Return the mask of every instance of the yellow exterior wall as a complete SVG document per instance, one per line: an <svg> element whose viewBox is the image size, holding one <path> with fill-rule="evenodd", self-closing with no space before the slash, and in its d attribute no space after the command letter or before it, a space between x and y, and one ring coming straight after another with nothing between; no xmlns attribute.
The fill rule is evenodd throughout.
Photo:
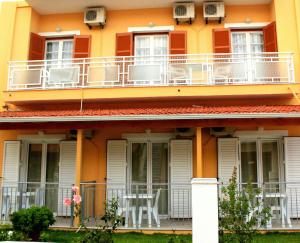
<svg viewBox="0 0 300 243"><path fill-rule="evenodd" d="M278 48L279 52L293 52L295 56L294 55L295 69L295 73L296 81L300 83L300 40L299 23L300 15L299 6L300 8L299 0L274 0L275 6L275 10L278 41Z"/></svg>

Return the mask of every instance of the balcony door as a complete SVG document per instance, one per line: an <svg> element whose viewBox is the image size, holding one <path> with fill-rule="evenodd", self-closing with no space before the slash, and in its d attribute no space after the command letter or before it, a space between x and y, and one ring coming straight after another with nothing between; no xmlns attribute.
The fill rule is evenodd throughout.
<svg viewBox="0 0 300 243"><path fill-rule="evenodd" d="M79 81L79 65L74 65L73 56L73 48L74 44L72 39L64 39L62 40L47 40L45 44L46 45L45 50L45 58L46 62L45 73L45 81L46 79L45 85L50 88L57 88L75 86Z"/></svg>
<svg viewBox="0 0 300 243"><path fill-rule="evenodd" d="M30 143L28 146L27 171L26 172L27 191L35 194L33 198L35 202L29 202L32 204L45 205L51 209L55 212L57 212L58 193L59 171L59 144L34 143Z"/></svg>
<svg viewBox="0 0 300 243"><path fill-rule="evenodd" d="M136 35L134 42L134 53L135 57L134 64L134 68L131 70L132 78L131 78L135 85L145 85L149 84L151 85L155 84L158 85L162 84L166 81L165 77L167 65L167 54L169 53L168 40L168 35L161 34L163 35Z"/></svg>
<svg viewBox="0 0 300 243"><path fill-rule="evenodd" d="M271 140L257 139L255 140L247 140L241 141L240 146L241 173L241 183L247 183L249 182L254 183L265 184L269 188L274 190L278 188L278 184L283 173L281 169L282 162L279 155L283 153L280 150L280 143L278 139Z"/></svg>
<svg viewBox="0 0 300 243"><path fill-rule="evenodd" d="M168 164L169 145L168 142L162 141L156 142L143 141L139 142L130 142L130 151L129 182L132 185L131 188L134 193L138 189L138 194L151 194L156 195L158 189L160 189L159 206L159 213L163 215L168 215L168 183L169 179Z"/></svg>
<svg viewBox="0 0 300 243"><path fill-rule="evenodd" d="M240 80L234 80L237 82L242 82L246 80L252 82L254 82L256 75L256 62L262 62L262 57L259 53L264 52L264 38L263 31L247 31L235 32L235 31L231 33L231 39L232 51L235 55L232 56L232 63L240 63L240 69L241 73Z"/></svg>

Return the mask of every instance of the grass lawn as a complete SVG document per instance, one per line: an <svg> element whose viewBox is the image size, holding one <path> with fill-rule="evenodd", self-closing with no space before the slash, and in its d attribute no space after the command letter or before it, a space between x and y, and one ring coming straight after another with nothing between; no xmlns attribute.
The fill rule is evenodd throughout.
<svg viewBox="0 0 300 243"><path fill-rule="evenodd" d="M172 235L161 234L157 234L149 235L138 233L120 233L114 235L114 241L117 243L150 243L154 242L161 243L168 243L168 241ZM255 243L293 243L300 242L300 233L267 233L269 234L259 235L255 237ZM63 231L56 231L52 230L46 233L47 237L46 236L47 241L56 242L73 242L79 238L81 233L77 233L70 231L67 232ZM175 237L176 241L174 241L179 243L181 239L188 243L192 242L191 235L177 235Z"/></svg>

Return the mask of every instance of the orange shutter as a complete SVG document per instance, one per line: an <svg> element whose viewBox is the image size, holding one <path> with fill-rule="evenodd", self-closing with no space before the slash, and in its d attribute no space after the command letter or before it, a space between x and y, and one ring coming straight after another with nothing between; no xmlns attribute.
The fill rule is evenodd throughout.
<svg viewBox="0 0 300 243"><path fill-rule="evenodd" d="M133 50L133 33L127 32L125 33L117 33L116 36L116 56L133 56L134 51Z"/></svg>
<svg viewBox="0 0 300 243"><path fill-rule="evenodd" d="M73 58L88 58L90 55L91 37L90 35L75 35L74 38L74 43Z"/></svg>
<svg viewBox="0 0 300 243"><path fill-rule="evenodd" d="M230 53L231 51L231 34L230 29L226 29L224 28L222 29L213 29L213 52L216 53Z"/></svg>
<svg viewBox="0 0 300 243"><path fill-rule="evenodd" d="M264 51L267 52L278 52L277 40L276 23L277 22L272 22L272 23L263 28L264 38Z"/></svg>
<svg viewBox="0 0 300 243"><path fill-rule="evenodd" d="M171 31L169 34L169 44L170 54L187 54L187 32L185 31Z"/></svg>
<svg viewBox="0 0 300 243"><path fill-rule="evenodd" d="M45 51L45 37L43 37L37 34L33 33L31 33L30 38L29 56L29 60L42 60L44 59Z"/></svg>

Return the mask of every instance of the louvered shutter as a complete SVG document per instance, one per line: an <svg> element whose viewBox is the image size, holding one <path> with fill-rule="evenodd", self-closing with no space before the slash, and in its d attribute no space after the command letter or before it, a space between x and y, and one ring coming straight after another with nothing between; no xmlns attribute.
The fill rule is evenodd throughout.
<svg viewBox="0 0 300 243"><path fill-rule="evenodd" d="M3 172L3 182L4 186L17 186L19 175L19 170L21 143L20 141L4 141L4 151Z"/></svg>
<svg viewBox="0 0 300 243"><path fill-rule="evenodd" d="M288 199L288 205L289 215L292 217L298 217L300 214L300 137L285 137L284 140L285 161L286 181L287 185L286 186L286 192Z"/></svg>
<svg viewBox="0 0 300 243"><path fill-rule="evenodd" d="M126 182L127 155L127 140L108 140L107 143L107 197L110 201L113 198L118 198L119 200L120 207L124 206L123 205L123 195L125 194Z"/></svg>
<svg viewBox="0 0 300 243"><path fill-rule="evenodd" d="M185 31L171 31L169 34L169 48L170 54L186 54L187 52L187 32Z"/></svg>
<svg viewBox="0 0 300 243"><path fill-rule="evenodd" d="M213 29L213 52L216 53L230 53L231 51L231 34L230 29L220 28L222 29Z"/></svg>
<svg viewBox="0 0 300 243"><path fill-rule="evenodd" d="M66 207L63 203L64 198L71 198L72 194L71 189L72 185L75 184L76 164L76 156L77 142L75 141L62 141L60 144L60 151L59 174L59 179L58 202L58 212L57 212L59 216L65 216L70 215L70 207Z"/></svg>
<svg viewBox="0 0 300 243"><path fill-rule="evenodd" d="M126 33L117 33L116 36L116 56L133 56L133 33L128 32Z"/></svg>
<svg viewBox="0 0 300 243"><path fill-rule="evenodd" d="M218 176L220 181L225 183L226 185L229 181L229 179L231 179L234 168L235 166L237 169L237 176L239 180L239 176L238 147L238 139L236 138L219 138L218 141Z"/></svg>
<svg viewBox="0 0 300 243"><path fill-rule="evenodd" d="M267 52L278 52L277 40L276 23L277 22L272 22L272 23L263 28L264 38L264 51Z"/></svg>
<svg viewBox="0 0 300 243"><path fill-rule="evenodd" d="M89 35L75 35L74 38L74 44L73 57L76 58L86 58L90 57L91 38L91 36Z"/></svg>
<svg viewBox="0 0 300 243"><path fill-rule="evenodd" d="M2 201L3 204L1 213L4 217L8 219L9 214L17 210L18 206L16 200L18 196L18 189L19 167L20 161L21 145L21 141L4 141L4 146L3 173L2 177L3 177Z"/></svg>
<svg viewBox="0 0 300 243"><path fill-rule="evenodd" d="M191 218L191 190L192 168L192 140L172 140L170 150L170 171L171 193L170 192L171 200L171 218Z"/></svg>
<svg viewBox="0 0 300 243"><path fill-rule="evenodd" d="M33 33L31 33L30 38L29 56L29 60L44 60L45 50L45 37L43 37L37 34Z"/></svg>

